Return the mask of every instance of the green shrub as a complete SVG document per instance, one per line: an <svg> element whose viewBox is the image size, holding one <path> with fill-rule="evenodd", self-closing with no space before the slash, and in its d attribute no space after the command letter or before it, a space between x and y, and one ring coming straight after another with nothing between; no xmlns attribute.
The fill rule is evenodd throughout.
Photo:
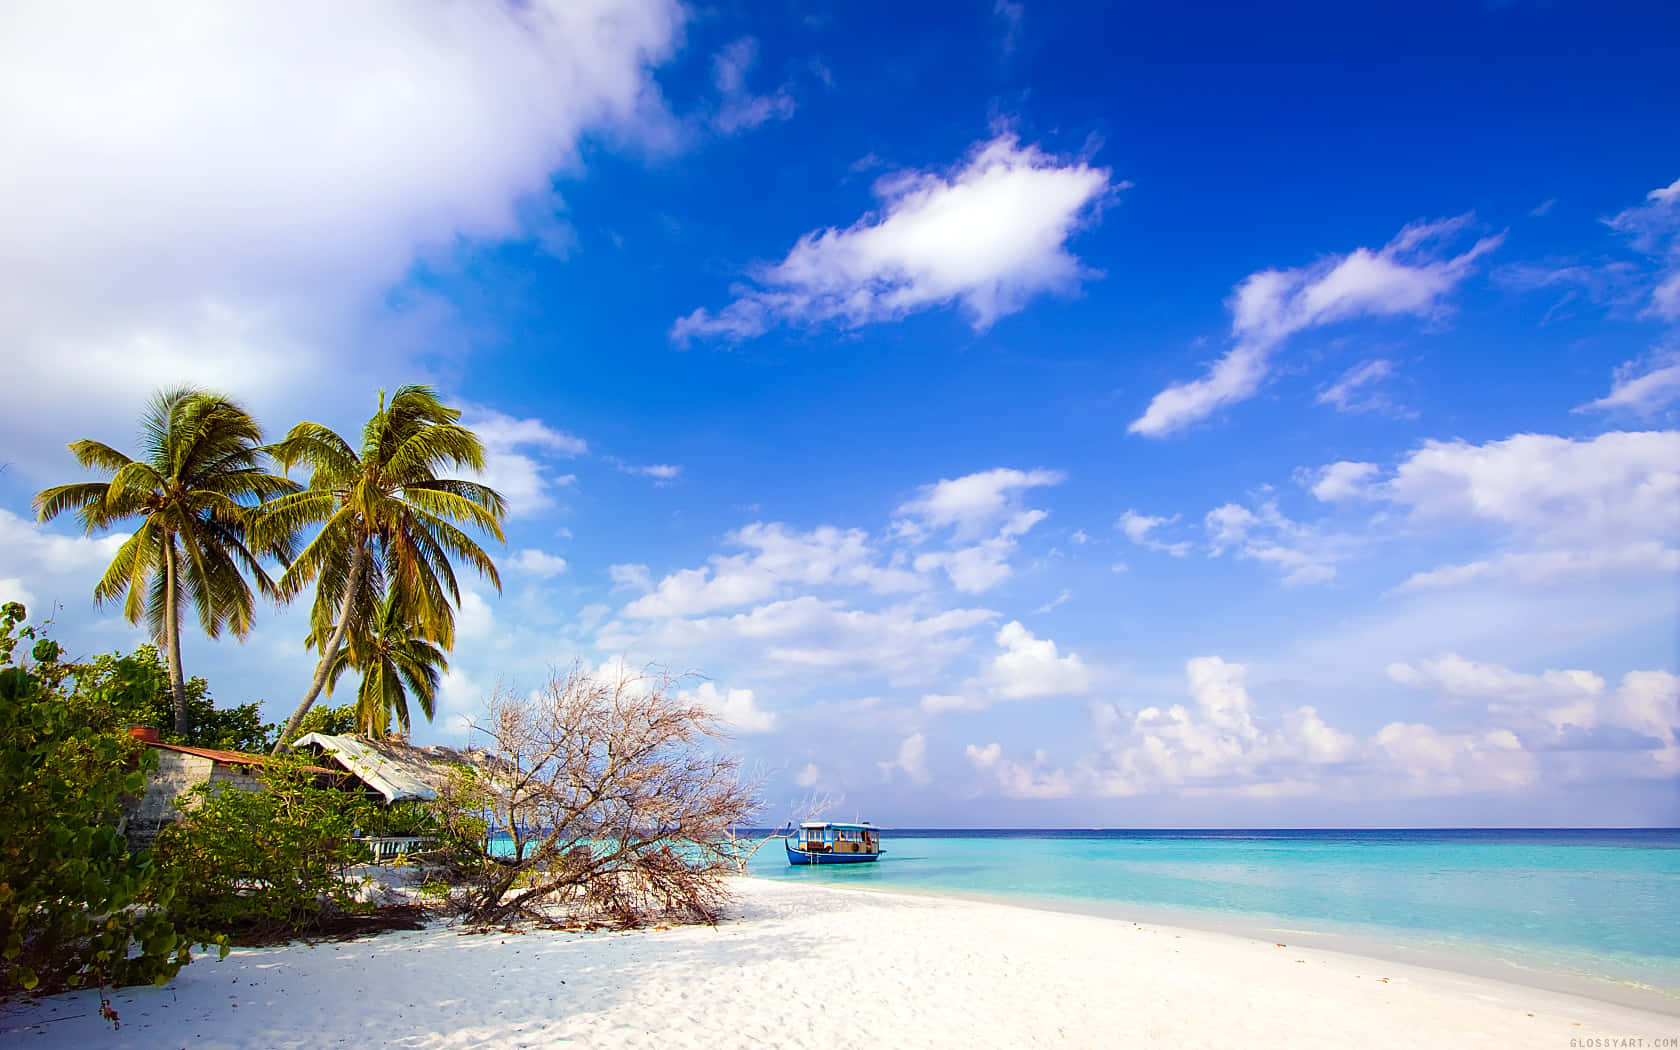
<svg viewBox="0 0 1680 1050"><path fill-rule="evenodd" d="M194 677L186 682L188 729L184 735L172 732L174 716L166 668L155 647L147 643L130 654L104 653L83 664L68 666L73 701L84 710L88 724L120 730L131 724L158 727L164 742L258 753L268 751L277 727L261 722L259 703L248 703L226 708L216 707L204 678Z"/></svg>
<svg viewBox="0 0 1680 1050"><path fill-rule="evenodd" d="M295 761L273 761L261 773L264 791L248 791L201 784L176 803L186 816L161 831L155 848L162 866L180 882L171 911L209 929L248 939L315 930L337 915L368 910L355 900L356 881L347 874L350 867L370 861L367 849L352 834L370 826L375 810L361 795L315 786L307 769Z"/></svg>
<svg viewBox="0 0 1680 1050"><path fill-rule="evenodd" d="M20 667L11 657L19 640L35 637L33 629L14 630L26 615L21 604L0 606L0 858L0 995L26 991L46 993L78 987L167 982L190 959L187 942L165 913L176 890L173 877L159 870L146 851L131 853L117 830L123 793L139 793L155 756L121 733L88 725L79 706L68 701L61 688L67 676L56 644L42 638L33 645L34 665Z"/></svg>

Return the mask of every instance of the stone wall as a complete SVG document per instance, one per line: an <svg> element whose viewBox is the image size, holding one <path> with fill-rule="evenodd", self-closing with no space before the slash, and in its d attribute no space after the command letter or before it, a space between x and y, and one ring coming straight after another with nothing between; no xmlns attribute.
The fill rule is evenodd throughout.
<svg viewBox="0 0 1680 1050"><path fill-rule="evenodd" d="M131 846L137 848L149 846L164 826L180 817L181 812L174 804L177 798L194 787L209 782L215 791L229 787L251 791L262 790L259 779L240 771L245 767L235 767L216 762L209 758L164 748L155 748L159 765L149 774L145 793L125 806L128 818L126 836Z"/></svg>

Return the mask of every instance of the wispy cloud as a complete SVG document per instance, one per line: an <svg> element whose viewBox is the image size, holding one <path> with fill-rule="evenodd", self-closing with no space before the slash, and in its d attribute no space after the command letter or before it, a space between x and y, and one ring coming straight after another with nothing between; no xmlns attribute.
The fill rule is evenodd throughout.
<svg viewBox="0 0 1680 1050"><path fill-rule="evenodd" d="M1501 244L1502 236L1483 237L1459 255L1443 255L1441 246L1467 229L1472 217L1466 217L1409 225L1379 251L1362 248L1300 268L1257 272L1238 285L1230 302L1234 346L1196 380L1173 384L1158 394L1128 431L1152 438L1174 434L1223 408L1254 396L1270 374L1272 353L1297 332L1363 317L1405 316L1432 317L1443 311L1445 298L1473 271L1476 261Z"/></svg>

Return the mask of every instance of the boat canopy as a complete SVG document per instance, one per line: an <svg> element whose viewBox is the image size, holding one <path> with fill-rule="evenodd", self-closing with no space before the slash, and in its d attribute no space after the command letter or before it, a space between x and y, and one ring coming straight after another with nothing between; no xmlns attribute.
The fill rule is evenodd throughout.
<svg viewBox="0 0 1680 1050"><path fill-rule="evenodd" d="M800 828L816 829L833 828L847 830L878 830L868 822L856 823L809 821L801 824Z"/></svg>

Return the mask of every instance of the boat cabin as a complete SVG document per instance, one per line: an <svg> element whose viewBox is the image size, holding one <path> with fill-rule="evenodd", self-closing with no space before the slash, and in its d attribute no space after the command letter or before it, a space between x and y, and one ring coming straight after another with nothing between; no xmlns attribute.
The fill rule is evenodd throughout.
<svg viewBox="0 0 1680 1050"><path fill-rule="evenodd" d="M819 822L806 822L800 826L794 841L795 848L808 853L827 854L879 854L880 850L878 831L868 823L850 824Z"/></svg>

